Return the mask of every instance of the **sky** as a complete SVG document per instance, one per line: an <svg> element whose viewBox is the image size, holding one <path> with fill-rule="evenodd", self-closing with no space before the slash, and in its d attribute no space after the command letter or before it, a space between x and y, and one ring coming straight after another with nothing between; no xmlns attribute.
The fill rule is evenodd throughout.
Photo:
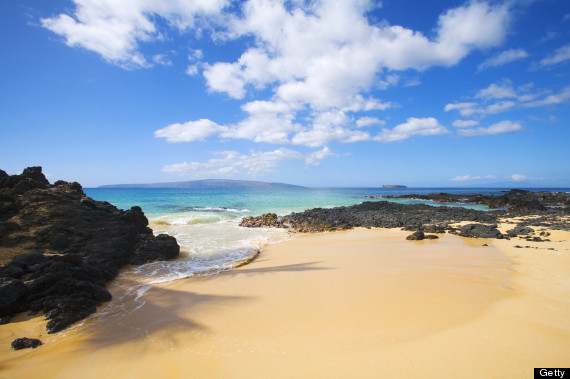
<svg viewBox="0 0 570 379"><path fill-rule="evenodd" d="M28 166L42 166L49 180L79 181L85 188L107 184L150 183L216 178L257 180L320 187L373 187L391 183L417 187L570 187L570 0L447 1L368 0L167 0L13 0L0 2L0 169L15 175Z"/></svg>

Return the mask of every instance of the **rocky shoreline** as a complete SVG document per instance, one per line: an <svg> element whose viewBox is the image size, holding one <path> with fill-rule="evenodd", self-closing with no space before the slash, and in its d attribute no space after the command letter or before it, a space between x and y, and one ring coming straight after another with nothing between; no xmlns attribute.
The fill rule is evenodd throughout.
<svg viewBox="0 0 570 379"><path fill-rule="evenodd" d="M528 234L525 226L530 224L545 226L555 229L570 230L569 218L564 217L570 203L570 195L565 193L553 193L512 190L500 196L438 194L393 196L389 198L415 198L446 203L458 203L485 204L492 208L507 208L499 210L483 211L461 207L433 206L421 204L408 205L385 201L365 202L352 206L329 208L316 208L279 217L275 214L266 214L256 217L249 217L242 219L241 226L248 227L275 227L288 228L296 232L319 232L351 229L356 227L373 228L400 228L414 232L429 233L451 233L466 237L481 238L509 238L522 234ZM513 217L526 217L527 221L523 220L507 233L503 234L496 228L500 221ZM454 224L466 222L470 223L454 227ZM553 213L547 209L561 210ZM527 218L532 216L532 223Z"/></svg>
<svg viewBox="0 0 570 379"><path fill-rule="evenodd" d="M415 194L392 196L384 196L384 198L391 199L410 199L429 200L441 203L482 204L487 206L492 209L497 208L504 208L511 212L537 212L551 210L566 213L570 213L570 194L563 192L554 192L542 191L538 192L513 189L498 196L492 196L479 194L467 195L457 195L446 193L435 193L424 195Z"/></svg>
<svg viewBox="0 0 570 379"><path fill-rule="evenodd" d="M0 323L8 323L12 316L22 312L43 313L48 321L46 330L51 334L60 331L95 312L97 306L111 299L111 295L104 286L118 275L119 269L129 264L138 265L157 260L168 260L177 257L180 249L174 237L162 234L155 237L149 226L147 219L139 206L126 211L119 209L107 202L95 201L85 195L80 184L58 181L52 185L44 176L40 167L29 167L20 175L9 175L0 169Z"/></svg>

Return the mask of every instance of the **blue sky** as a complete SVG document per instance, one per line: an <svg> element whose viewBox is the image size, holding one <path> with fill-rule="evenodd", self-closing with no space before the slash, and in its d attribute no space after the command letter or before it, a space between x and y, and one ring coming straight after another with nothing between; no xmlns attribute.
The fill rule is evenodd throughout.
<svg viewBox="0 0 570 379"><path fill-rule="evenodd" d="M276 181L311 186L378 186L386 183L413 186L447 186L570 187L570 2L566 0L461 1L363 0L322 1L222 0L68 0L46 1L0 1L0 76L0 168L13 175L29 165L42 165L50 180L75 180L87 187L105 184L162 182L212 178Z"/></svg>

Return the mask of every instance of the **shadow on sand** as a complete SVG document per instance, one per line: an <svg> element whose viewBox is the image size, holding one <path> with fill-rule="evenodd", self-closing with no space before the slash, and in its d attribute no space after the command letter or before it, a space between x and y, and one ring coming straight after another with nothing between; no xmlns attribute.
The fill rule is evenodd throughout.
<svg viewBox="0 0 570 379"><path fill-rule="evenodd" d="M120 283L115 283L116 290L114 294L114 299L89 319L81 330L87 336L81 348L88 350L127 343L134 343L147 338L160 340L154 347L172 348L182 342L175 337L178 332L185 331L185 344L191 344L193 337L197 339L200 335L210 333L207 327L192 320L191 315L201 307L206 306L218 305L223 308L229 304L239 302L252 301L253 297L241 296L231 296L208 294L202 294L175 289L168 285L161 287L150 287L143 283L131 280L119 279ZM263 275L275 272L296 272L320 270L325 270L329 268L316 266L322 262L309 262L305 263L259 268L250 268L246 266L217 275L181 280L215 280L225 277L234 277L240 275ZM146 292L142 296L136 294L136 288L144 288ZM141 349L148 349L149 344L140 344Z"/></svg>

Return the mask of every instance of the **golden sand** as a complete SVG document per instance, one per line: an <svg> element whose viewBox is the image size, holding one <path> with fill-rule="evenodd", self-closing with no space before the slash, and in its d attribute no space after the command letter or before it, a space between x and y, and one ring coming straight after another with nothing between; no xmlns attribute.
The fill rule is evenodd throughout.
<svg viewBox="0 0 570 379"><path fill-rule="evenodd" d="M534 367L567 367L570 363L570 232L554 232L548 242L466 239L446 234L433 241L405 241L406 232L382 229L372 230L359 229L345 232L298 236L284 243L267 247L255 261L236 270L215 276L183 280L146 292L144 306L123 316L93 317L81 326L54 336L45 334L44 321L38 317L30 319L21 316L12 323L0 327L0 378L44 376L69 378L142 377L405 377L532 377ZM12 351L8 345L15 337L38 338L46 344L34 350ZM530 248L514 248L517 243Z"/></svg>

